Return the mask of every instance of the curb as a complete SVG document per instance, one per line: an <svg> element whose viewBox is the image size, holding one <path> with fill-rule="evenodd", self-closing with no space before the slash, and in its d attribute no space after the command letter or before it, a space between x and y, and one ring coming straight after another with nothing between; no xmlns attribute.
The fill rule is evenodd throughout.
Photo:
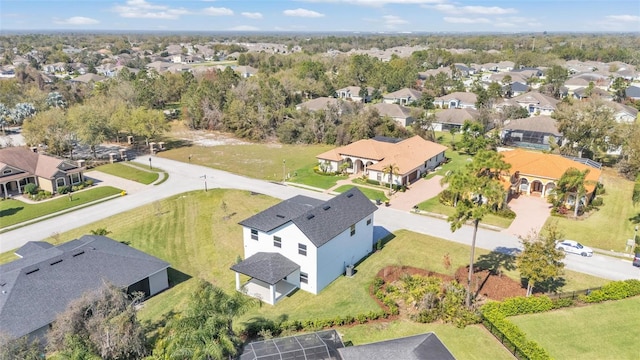
<svg viewBox="0 0 640 360"><path fill-rule="evenodd" d="M421 210L411 210L410 213L414 213L420 215L424 215L440 219L447 220L448 216L436 213L429 212ZM493 231L500 232L507 229L496 226L480 223L479 223L478 227ZM467 225L473 225L472 222L467 222Z"/></svg>

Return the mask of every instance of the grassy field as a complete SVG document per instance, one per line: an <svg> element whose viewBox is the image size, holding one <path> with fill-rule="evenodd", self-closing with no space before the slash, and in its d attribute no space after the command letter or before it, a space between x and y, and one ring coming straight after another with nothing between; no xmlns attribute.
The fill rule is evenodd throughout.
<svg viewBox="0 0 640 360"><path fill-rule="evenodd" d="M605 187L606 193L602 196L604 203L600 210L592 214L586 220L574 220L566 218L550 217L548 221L557 221L559 230L569 239L574 239L586 245L606 250L624 251L627 239L633 238L634 232L634 224L629 219L636 216L640 213L640 205L634 206L631 200L633 188L633 183L618 176L614 169L605 168L601 180Z"/></svg>
<svg viewBox="0 0 640 360"><path fill-rule="evenodd" d="M191 154L191 162L200 165L211 167L254 178L275 181L282 181L285 174L291 181L300 182L298 177L307 178L311 177L312 169L317 163L315 156L334 147L327 145L291 145L269 144L246 144L244 145L223 145L212 147L191 146L178 148L159 153L158 156L185 162L189 161L189 157ZM314 185L312 181L329 181L329 179L319 179L311 181L310 185ZM320 178L324 178L323 176L312 174Z"/></svg>
<svg viewBox="0 0 640 360"><path fill-rule="evenodd" d="M548 351L552 358L559 359L639 359L638 347L634 345L638 341L640 318L640 296L628 299L581 307L565 309L539 314L514 317L508 318L526 333L529 338L537 342Z"/></svg>
<svg viewBox="0 0 640 360"><path fill-rule="evenodd" d="M418 204L418 208L421 210L444 215L449 216L453 214L455 210L453 207L448 206L444 205L439 202L438 196L437 196ZM488 214L480 223L495 226L503 228L508 228L514 219L510 219L502 217L492 214Z"/></svg>
<svg viewBox="0 0 640 360"><path fill-rule="evenodd" d="M72 202L67 195L60 196L56 199L41 202L34 204L28 204L18 200L10 199L0 201L0 228L6 227L37 218L49 214L81 205L113 195L118 194L122 190L107 186L101 186L95 188L72 193Z"/></svg>
<svg viewBox="0 0 640 360"><path fill-rule="evenodd" d="M317 162L313 162L308 165L297 170L292 175L287 181L307 185L323 189L328 189L336 185L337 181L347 179L347 176L338 176L320 175L315 173L313 169L316 166Z"/></svg>
<svg viewBox="0 0 640 360"><path fill-rule="evenodd" d="M397 320L392 322L384 323L358 325L350 327L338 328L339 333L343 334L343 341L350 341L356 345L400 337L422 334L428 332L434 332L457 359L461 360L508 359L514 359L484 327L476 325L460 329L452 326L440 324L420 324L405 320Z"/></svg>
<svg viewBox="0 0 640 360"><path fill-rule="evenodd" d="M385 201L389 199L385 195L384 191L372 189L364 187L358 187L362 192L367 197L372 200L378 200ZM339 187L334 190L335 192L342 193L347 191L356 186L354 185L344 185Z"/></svg>
<svg viewBox="0 0 640 360"><path fill-rule="evenodd" d="M132 165L132 166L119 163L114 163L110 164L105 164L94 169L96 170L105 173L123 178L129 180L135 181L147 185L152 183L159 178L159 173L151 170L139 168L138 166Z"/></svg>

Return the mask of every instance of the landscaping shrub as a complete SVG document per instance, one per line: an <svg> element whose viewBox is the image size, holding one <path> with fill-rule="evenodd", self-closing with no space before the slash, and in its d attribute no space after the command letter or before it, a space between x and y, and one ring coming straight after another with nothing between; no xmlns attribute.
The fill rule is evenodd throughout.
<svg viewBox="0 0 640 360"><path fill-rule="evenodd" d="M29 183L24 186L24 192L31 195L36 195L38 192L38 187L36 184L32 183Z"/></svg>
<svg viewBox="0 0 640 360"><path fill-rule="evenodd" d="M339 173L330 171L325 172L320 169L319 166L315 166L313 169L314 172L319 175L326 176L334 176L339 175Z"/></svg>
<svg viewBox="0 0 640 360"><path fill-rule="evenodd" d="M580 300L589 303L596 303L611 300L619 300L633 296L640 295L640 280L634 279L627 279L629 280L611 282L601 287L601 289L592 291L590 294L580 296Z"/></svg>
<svg viewBox="0 0 640 360"><path fill-rule="evenodd" d="M598 207L603 205L603 198L601 197L597 197L591 201L590 205L593 207Z"/></svg>
<svg viewBox="0 0 640 360"><path fill-rule="evenodd" d="M596 187L595 191L596 190L595 194L597 195L601 195L605 194L606 190L605 192L604 184L600 183L597 183Z"/></svg>
<svg viewBox="0 0 640 360"><path fill-rule="evenodd" d="M368 179L367 178L366 183L374 185L380 185L380 182L376 180Z"/></svg>
<svg viewBox="0 0 640 360"><path fill-rule="evenodd" d="M439 202L444 205L451 206L455 205L454 204L454 196L452 192L448 190L444 189L439 195Z"/></svg>
<svg viewBox="0 0 640 360"><path fill-rule="evenodd" d="M557 299L553 300L553 309L557 309L566 307L570 307L574 305L574 301L572 299L568 298L563 298L565 299Z"/></svg>
<svg viewBox="0 0 640 360"><path fill-rule="evenodd" d="M516 213L512 210L508 208L503 208L493 212L497 215L504 218L511 219L515 219L516 215Z"/></svg>
<svg viewBox="0 0 640 360"><path fill-rule="evenodd" d="M70 192L71 190L72 189L68 186L62 186L57 188L57 192L60 194L66 194Z"/></svg>
<svg viewBox="0 0 640 360"><path fill-rule="evenodd" d="M84 184L88 187L93 186L94 182L94 180L93 179L89 179L85 181L84 180Z"/></svg>

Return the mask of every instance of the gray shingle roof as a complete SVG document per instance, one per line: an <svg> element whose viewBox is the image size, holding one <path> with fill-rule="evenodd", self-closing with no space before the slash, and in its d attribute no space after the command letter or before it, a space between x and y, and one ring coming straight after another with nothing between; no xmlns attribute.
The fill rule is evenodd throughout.
<svg viewBox="0 0 640 360"><path fill-rule="evenodd" d="M279 253L270 253L260 252L253 255L241 262L232 266L231 270L265 282L269 284L274 285L281 280L296 270L300 268L300 266Z"/></svg>
<svg viewBox="0 0 640 360"><path fill-rule="evenodd" d="M35 241L33 242L29 242L27 243L13 253L22 258L26 257L53 247L53 245L49 243L41 241Z"/></svg>
<svg viewBox="0 0 640 360"><path fill-rule="evenodd" d="M562 135L557 128L557 121L549 116L542 115L538 116L509 120L509 122L504 125L504 130L518 130L529 131L552 134L558 136L562 136Z"/></svg>
<svg viewBox="0 0 640 360"><path fill-rule="evenodd" d="M122 287L131 285L151 275L168 267L168 263L145 253L103 236L86 235L77 240L36 252L30 251L23 252L25 257L0 266L0 332L5 332L16 337L25 335L52 322L58 313L62 312L71 301L80 297L84 292L99 288L106 281ZM35 249L31 244L20 249Z"/></svg>
<svg viewBox="0 0 640 360"><path fill-rule="evenodd" d="M450 360L455 360L455 358L434 333L423 334L362 345L337 349L343 360L369 360L373 359L380 360Z"/></svg>
<svg viewBox="0 0 640 360"><path fill-rule="evenodd" d="M299 228L316 247L320 247L344 231L352 225L375 212L378 208L355 186L346 192L339 195L323 203L315 199L299 196L292 198L274 206L241 222L241 225L259 230L264 232L268 232L291 221Z"/></svg>

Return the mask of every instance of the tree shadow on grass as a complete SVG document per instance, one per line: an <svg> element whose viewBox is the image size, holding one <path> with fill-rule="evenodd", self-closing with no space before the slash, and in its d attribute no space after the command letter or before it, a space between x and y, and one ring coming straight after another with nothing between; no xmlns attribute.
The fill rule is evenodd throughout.
<svg viewBox="0 0 640 360"><path fill-rule="evenodd" d="M244 335L248 342L256 340L258 337L260 332L268 331L271 335L276 336L280 335L281 329L280 323L281 324L289 319L289 316L286 314L281 314L274 320L266 318L261 316L253 317L246 321L241 324L244 325Z"/></svg>
<svg viewBox="0 0 640 360"><path fill-rule="evenodd" d="M173 287L179 284L192 278L193 277L176 269L170 267L167 270L169 285L169 287Z"/></svg>
<svg viewBox="0 0 640 360"><path fill-rule="evenodd" d="M560 291L566 284L566 280L562 276L557 278L552 278L540 283L536 284L533 289L533 293L542 293L540 294L549 293L556 293ZM529 285L527 279L521 278L521 283L523 288L525 288Z"/></svg>
<svg viewBox="0 0 640 360"><path fill-rule="evenodd" d="M630 221L634 224L640 224L640 213L637 214L633 216L628 219Z"/></svg>
<svg viewBox="0 0 640 360"><path fill-rule="evenodd" d="M476 260L475 265L479 271L484 270L488 270L491 274L495 275L499 274L503 270L510 271L516 268L515 256L520 250L513 248L506 248L500 247L487 254L479 256L477 262Z"/></svg>
<svg viewBox="0 0 640 360"><path fill-rule="evenodd" d="M0 217L10 216L14 215L20 211L24 209L24 207L20 206L22 207L16 207L5 209L0 211Z"/></svg>

